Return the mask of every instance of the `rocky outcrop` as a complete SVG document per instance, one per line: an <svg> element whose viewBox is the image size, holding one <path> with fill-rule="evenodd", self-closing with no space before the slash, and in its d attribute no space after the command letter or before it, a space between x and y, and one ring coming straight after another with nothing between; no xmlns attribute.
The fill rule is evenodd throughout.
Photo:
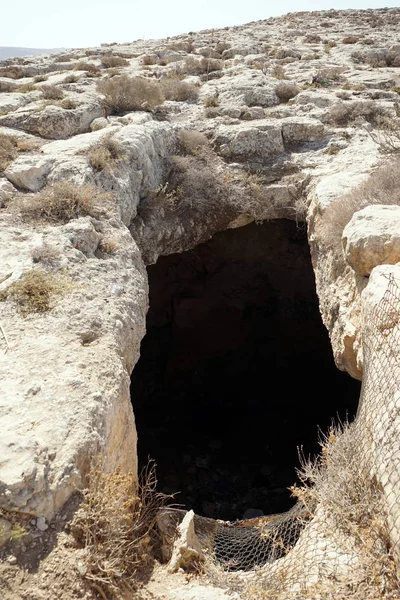
<svg viewBox="0 0 400 600"><path fill-rule="evenodd" d="M400 262L400 237L399 233L400 217L400 207L394 206L374 205L365 208L355 213L351 220L345 228L342 236L345 258L348 263L357 274L368 277L374 267L385 264L393 265Z"/></svg>
<svg viewBox="0 0 400 600"><path fill-rule="evenodd" d="M119 72L160 82L166 77L177 85L172 97L152 110L145 102L136 110L104 109L104 100L95 83L110 73L100 65L103 49L92 49L89 57L74 49L69 63L32 58L22 84L36 86L32 75L47 73L49 83L60 89L63 99L44 103L38 88L25 94L14 90L0 93L0 131L14 140L18 156L7 159L0 181L0 290L4 291L37 266L38 247L52 248L51 268L40 258L40 265L61 281L63 290L47 313L22 316L10 297L2 301L1 376L0 505L49 519L81 481L91 457L104 448L105 469L119 464L136 469L136 432L129 399L129 376L137 359L145 325L147 286L144 265L157 261L158 256L190 249L222 230L265 219L286 218L303 222L307 212L308 232L322 317L330 336L337 366L359 379L362 372L361 331L361 295L373 266L397 260L397 236L385 215L396 212L383 207L370 222L368 212L356 215L345 231L345 259L340 245L332 246L327 210L368 176L380 161L379 147L369 134L382 113L395 118L398 76L391 52L378 57L382 64L371 66L372 57L364 56L361 39L371 32L366 14L354 11L332 14L329 19L337 28L321 27L319 13L306 17L301 13L231 29L177 37L176 44L192 43L193 51L170 49L172 40L147 41L107 48L107 52L125 52L129 61ZM85 216L67 223L52 221L25 221L18 216L18 203L47 186L66 179L80 186L91 182L114 196L113 205L100 216ZM388 10L383 13L388 25L373 31L376 46L396 42ZM180 137L180 130L201 132L206 151L194 141L185 148ZM341 40L356 28L361 37L357 49ZM182 78L192 87L192 96L182 99L177 84ZM197 161L193 177L182 183L182 168ZM34 149L17 143L28 135L39 144ZM380 239L375 242L365 226L366 222ZM304 36L311 28L316 36L313 43ZM207 59L219 61L211 69ZM100 153L90 159L93 148Z"/></svg>

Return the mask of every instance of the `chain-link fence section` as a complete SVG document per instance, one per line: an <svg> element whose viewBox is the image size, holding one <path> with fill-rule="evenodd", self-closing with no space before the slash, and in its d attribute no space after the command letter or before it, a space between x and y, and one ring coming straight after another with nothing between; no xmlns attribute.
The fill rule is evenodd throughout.
<svg viewBox="0 0 400 600"><path fill-rule="evenodd" d="M392 274L384 296L368 314L364 314L363 349L363 381L358 412L354 423L336 425L321 441L321 454L315 462L303 461L298 484L292 490L297 499L295 507L286 513L230 523L194 516L195 530L206 557L206 570L214 582L239 592L241 598L248 600L331 599L350 598L371 600L400 598L399 576L400 572L400 291ZM171 540L186 511L169 510L168 525L163 533L164 537L169 528Z"/></svg>

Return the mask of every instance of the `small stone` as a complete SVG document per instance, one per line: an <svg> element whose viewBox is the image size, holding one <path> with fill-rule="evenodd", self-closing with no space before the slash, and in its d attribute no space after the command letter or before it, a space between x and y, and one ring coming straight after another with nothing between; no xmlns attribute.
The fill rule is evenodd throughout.
<svg viewBox="0 0 400 600"><path fill-rule="evenodd" d="M12 565L15 565L17 563L17 559L16 556L12 555L9 555L7 559L7 562Z"/></svg>
<svg viewBox="0 0 400 600"><path fill-rule="evenodd" d="M38 517L36 520L36 526L39 531L45 531L48 529L48 525L46 524L45 519L44 517Z"/></svg>

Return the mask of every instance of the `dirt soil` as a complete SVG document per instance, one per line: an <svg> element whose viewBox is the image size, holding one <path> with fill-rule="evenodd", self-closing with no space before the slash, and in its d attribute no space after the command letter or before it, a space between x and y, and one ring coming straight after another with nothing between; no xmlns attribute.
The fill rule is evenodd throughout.
<svg viewBox="0 0 400 600"><path fill-rule="evenodd" d="M78 548L73 537L68 531L68 522L78 506L79 499L75 497L71 499L44 532L38 530L33 520L22 524L28 533L20 539L10 542L0 550L0 600L117 600L117 597L111 597L99 586L85 579L84 574L84 549ZM208 582L201 576L183 573L169 574L165 566L155 560L146 570L138 574L137 588L121 596L124 600L169 600L171 597L169 592L196 582L206 586Z"/></svg>

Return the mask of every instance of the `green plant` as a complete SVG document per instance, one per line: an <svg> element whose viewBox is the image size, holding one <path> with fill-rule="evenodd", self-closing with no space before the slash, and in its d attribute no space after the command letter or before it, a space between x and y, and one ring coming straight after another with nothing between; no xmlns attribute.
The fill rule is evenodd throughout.
<svg viewBox="0 0 400 600"><path fill-rule="evenodd" d="M137 110L150 110L164 101L164 97L162 89L159 83L142 77L130 77L126 75L121 75L108 79L104 79L99 82L97 87L98 91L104 95L105 99L105 103L108 108L118 113L126 111Z"/></svg>
<svg viewBox="0 0 400 600"><path fill-rule="evenodd" d="M48 311L51 307L54 296L61 294L66 288L65 282L58 275L57 277L45 271L40 268L36 268L24 273L21 278L13 283L0 293L0 300L12 300L17 306L18 311L24 316L33 313L39 313Z"/></svg>

